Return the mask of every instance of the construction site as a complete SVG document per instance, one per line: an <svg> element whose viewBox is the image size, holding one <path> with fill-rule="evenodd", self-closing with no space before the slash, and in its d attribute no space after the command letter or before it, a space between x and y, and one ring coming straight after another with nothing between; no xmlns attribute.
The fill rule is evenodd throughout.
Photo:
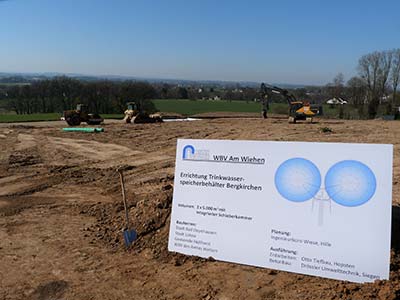
<svg viewBox="0 0 400 300"><path fill-rule="evenodd" d="M314 118L313 122L289 123L286 115L270 115L266 120L250 114L230 113L219 114L213 113L206 119L182 122L163 122L152 124L135 124L117 120L106 120L101 126L105 132L93 133L63 131L65 121L14 123L0 123L0 287L0 299L197 299L399 299L400 295L400 160L400 128L395 121L373 120L360 121ZM167 251L175 165L177 138L205 139L366 143L394 144L392 227L390 271L390 280L378 280L372 283L360 284L243 265L184 255ZM128 215L138 237L127 250L124 244L125 216L121 193L120 179L117 169L122 166L128 166L124 174Z"/></svg>

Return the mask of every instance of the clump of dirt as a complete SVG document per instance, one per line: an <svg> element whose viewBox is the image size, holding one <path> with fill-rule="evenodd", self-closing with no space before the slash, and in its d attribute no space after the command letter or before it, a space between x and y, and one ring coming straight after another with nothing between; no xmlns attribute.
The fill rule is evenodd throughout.
<svg viewBox="0 0 400 300"><path fill-rule="evenodd" d="M329 127L322 127L318 130L320 130L320 132L325 133L333 133L333 130Z"/></svg>
<svg viewBox="0 0 400 300"><path fill-rule="evenodd" d="M68 287L68 283L66 281L60 280L58 281L51 281L49 282L44 284L40 284L31 295L29 298L31 300L44 300L57 299L61 299Z"/></svg>

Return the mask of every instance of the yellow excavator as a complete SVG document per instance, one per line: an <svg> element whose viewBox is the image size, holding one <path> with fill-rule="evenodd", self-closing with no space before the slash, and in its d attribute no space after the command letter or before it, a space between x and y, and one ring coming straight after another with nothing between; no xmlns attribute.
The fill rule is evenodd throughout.
<svg viewBox="0 0 400 300"><path fill-rule="evenodd" d="M141 110L139 105L135 102L128 102L127 104L127 108L124 113L124 122L129 123L136 123L134 124L143 123L156 123L163 122L162 117L158 114L149 114L142 110Z"/></svg>
<svg viewBox="0 0 400 300"><path fill-rule="evenodd" d="M298 101L294 95L290 94L287 90L274 86L268 85L262 82L260 89L261 102L263 106L262 113L264 118L267 118L267 112L269 108L269 102L271 99L273 94L277 94L284 97L288 103L289 107L289 120L288 118L289 123L295 123L300 120L304 120L309 123L312 123L314 116L322 114L322 106L311 105L308 101Z"/></svg>

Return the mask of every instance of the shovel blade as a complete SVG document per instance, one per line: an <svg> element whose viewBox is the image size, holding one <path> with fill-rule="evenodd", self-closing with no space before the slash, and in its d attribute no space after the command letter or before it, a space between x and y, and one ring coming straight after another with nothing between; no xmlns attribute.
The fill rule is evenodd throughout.
<svg viewBox="0 0 400 300"><path fill-rule="evenodd" d="M137 234L135 230L125 230L123 233L125 244L127 248L137 239Z"/></svg>

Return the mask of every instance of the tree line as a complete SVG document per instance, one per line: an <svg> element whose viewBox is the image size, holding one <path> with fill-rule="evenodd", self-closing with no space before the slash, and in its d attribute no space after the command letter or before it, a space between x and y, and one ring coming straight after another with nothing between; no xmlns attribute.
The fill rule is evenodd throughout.
<svg viewBox="0 0 400 300"><path fill-rule="evenodd" d="M224 88L218 86L214 86L205 87L201 85L194 84L189 86L183 86L174 84L141 82L137 81L112 81L108 80L92 81L86 81L63 76L50 79L43 79L20 84L4 85L0 86L0 100L5 101L7 110L14 111L18 114L44 113L61 112L65 110L73 109L79 102L88 105L91 111L97 113L122 113L126 108L126 103L133 101L138 102L140 106L148 112L154 112L155 108L150 99L187 99L196 100L200 99L207 100L215 99L236 100L244 100L248 101L253 100L258 97L258 92L257 88L244 87Z"/></svg>
<svg viewBox="0 0 400 300"><path fill-rule="evenodd" d="M193 83L187 85L130 81L112 81L108 80L90 81L79 80L63 76L50 79L43 79L20 85L0 85L0 98L6 101L8 110L12 110L19 114L61 112L75 107L77 103L87 104L92 112L99 113L120 113L125 110L127 102L135 101L150 113L156 110L149 99L172 99L213 100L217 99L253 101L260 97L258 87L243 86L239 84L227 86ZM333 97L346 99L358 112L359 118L375 118L383 105L385 114L393 114L399 103L398 91L400 72L400 49L377 51L364 55L359 59L357 68L358 74L345 82L343 74L339 73L332 82L324 86L311 86L289 90L299 99L320 104ZM285 100L277 96L273 101L280 102Z"/></svg>
<svg viewBox="0 0 400 300"><path fill-rule="evenodd" d="M14 111L18 114L47 113L60 112L75 108L77 103L82 103L88 105L91 111L97 113L122 113L126 108L126 103L133 101L138 102L147 112L153 112L155 109L151 102L146 100L154 98L156 94L153 86L145 82L135 82L131 81L123 82L102 81L86 82L70 78L63 76L50 79L35 81L30 84L5 86L2 90L3 97L7 103L7 108Z"/></svg>
<svg viewBox="0 0 400 300"><path fill-rule="evenodd" d="M400 48L391 50L377 51L364 55L359 59L357 69L358 75L351 78L344 85L344 76L340 73L335 77L332 83L328 84L326 88L328 93L336 97L343 97L346 99L358 109L360 117L373 118L377 116L380 106L384 106L383 108L384 114L398 114L399 99L397 91L399 86L400 68Z"/></svg>
<svg viewBox="0 0 400 300"><path fill-rule="evenodd" d="M311 102L320 104L331 98L341 98L349 104L345 106L341 105L339 117L343 117L343 112L346 106L350 106L354 108L358 111L358 118L372 119L376 117L379 112L389 115L399 114L400 98L398 94L400 73L400 49L395 49L391 50L377 51L362 56L358 61L357 68L357 75L352 77L346 82L342 73L336 75L333 81L324 86L299 88L291 91L298 99L307 100Z"/></svg>

